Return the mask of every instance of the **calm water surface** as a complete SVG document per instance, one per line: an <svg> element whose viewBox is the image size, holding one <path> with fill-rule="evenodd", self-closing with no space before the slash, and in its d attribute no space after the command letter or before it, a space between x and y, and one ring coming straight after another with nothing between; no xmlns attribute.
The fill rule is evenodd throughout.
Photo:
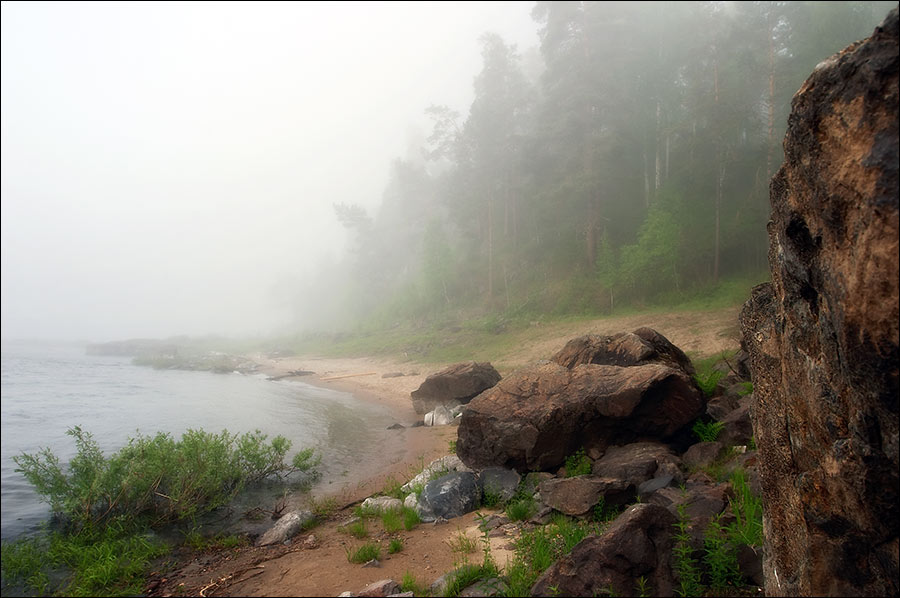
<svg viewBox="0 0 900 598"><path fill-rule="evenodd" d="M365 473L357 470L369 466L372 449L388 441L386 427L395 421L386 409L359 401L349 394L293 381L268 382L265 377L154 369L132 365L130 358L86 355L82 345L58 345L18 342L3 342L0 393L2 432L2 539L6 541L35 530L49 515L49 510L19 472L11 457L49 447L65 465L75 452L74 441L65 431L76 425L91 433L107 456L125 444L130 437L168 432L177 438L187 429L202 429L208 432L227 431L240 434L258 429L272 437L281 434L294 444L287 460L302 447L316 447L323 456L323 484Z"/></svg>

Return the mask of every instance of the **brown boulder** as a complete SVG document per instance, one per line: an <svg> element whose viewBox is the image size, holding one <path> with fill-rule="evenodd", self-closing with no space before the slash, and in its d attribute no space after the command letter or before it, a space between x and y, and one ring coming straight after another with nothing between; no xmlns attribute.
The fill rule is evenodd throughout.
<svg viewBox="0 0 900 598"><path fill-rule="evenodd" d="M898 595L898 484L898 286L898 70L898 12L895 8L869 38L853 45L820 64L795 95L784 145L786 161L771 182L772 215L769 224L769 258L772 282L755 288L741 315L742 337L750 355L756 403L752 411L765 509L764 589L767 595Z"/></svg>
<svg viewBox="0 0 900 598"><path fill-rule="evenodd" d="M589 513L602 497L607 505L620 505L629 503L635 496L635 485L623 479L587 475L568 478L552 478L541 483L539 488L542 502L547 505L567 515L580 516Z"/></svg>
<svg viewBox="0 0 900 598"><path fill-rule="evenodd" d="M665 508L651 504L638 504L632 506L619 516L602 535L588 537L574 547L571 553L550 566L536 582L531 591L531 596L554 596L634 595L636 579L643 577L648 580L650 595L667 596L673 593L673 577L669 561L672 544L672 531L676 518Z"/></svg>
<svg viewBox="0 0 900 598"><path fill-rule="evenodd" d="M494 386L502 377L490 363L469 361L452 365L440 371L428 376L418 389L411 393L413 405L417 413L421 415L433 410L436 406L461 403L466 404L473 398L485 390Z"/></svg>
<svg viewBox="0 0 900 598"><path fill-rule="evenodd" d="M570 370L550 361L521 368L471 401L462 416L458 434L457 454L467 466L478 469L494 465L520 470L549 470L560 466L566 457L583 446L588 449L645 440L664 439L675 434L701 414L705 406L703 397L689 376L682 371L656 364L627 367L585 364Z"/></svg>
<svg viewBox="0 0 900 598"><path fill-rule="evenodd" d="M694 374L694 368L689 358L666 338L655 330L644 327L636 330L632 333L619 333L613 336L587 335L570 340L563 348L552 357L551 361L570 369L582 364L629 366L657 363L667 365L672 368L684 370L689 376Z"/></svg>
<svg viewBox="0 0 900 598"><path fill-rule="evenodd" d="M601 459L594 463L592 470L593 474L601 477L620 478L628 481L636 486L659 475L678 472L681 461L667 445L654 442L641 442L622 446L610 447Z"/></svg>

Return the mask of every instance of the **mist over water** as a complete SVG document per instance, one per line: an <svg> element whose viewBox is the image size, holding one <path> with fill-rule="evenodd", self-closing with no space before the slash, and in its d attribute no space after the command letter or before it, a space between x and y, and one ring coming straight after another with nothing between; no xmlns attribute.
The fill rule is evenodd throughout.
<svg viewBox="0 0 900 598"><path fill-rule="evenodd" d="M12 457L50 447L65 467L75 451L74 441L65 432L76 424L93 435L107 456L139 433L151 436L162 430L177 439L188 429L241 434L259 429L270 437L281 434L293 443L287 460L300 449L314 446L323 457L321 485L340 484L363 476L367 453L376 445L386 452L397 433L386 429L394 420L385 409L358 401L348 394L297 382L268 381L262 376L151 369L132 365L128 358L85 355L82 346L7 342L2 345L2 452L2 537L5 541L32 530L50 513L21 474L16 472Z"/></svg>

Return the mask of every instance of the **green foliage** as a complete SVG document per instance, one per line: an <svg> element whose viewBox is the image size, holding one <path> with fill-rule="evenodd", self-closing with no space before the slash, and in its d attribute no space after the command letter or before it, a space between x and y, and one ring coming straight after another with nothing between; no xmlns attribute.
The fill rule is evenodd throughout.
<svg viewBox="0 0 900 598"><path fill-rule="evenodd" d="M353 536L359 539L367 537L368 531L365 517L359 519L340 528L340 530Z"/></svg>
<svg viewBox="0 0 900 598"><path fill-rule="evenodd" d="M738 468L732 474L731 483L734 495L730 500L730 505L736 520L728 526L728 532L733 541L751 546L760 547L763 543L762 515L763 511L761 498L750 489L745 470Z"/></svg>
<svg viewBox="0 0 900 598"><path fill-rule="evenodd" d="M702 596L703 588L699 564L693 553L690 536L688 532L689 520L686 514L684 503L677 506L679 517L675 525L677 531L674 535L675 544L673 548L674 564L674 571L679 585L675 589L675 593L680 596Z"/></svg>
<svg viewBox="0 0 900 598"><path fill-rule="evenodd" d="M705 422L698 419L692 428L692 430L696 437L702 442L711 442L716 440L721 432L724 428L724 423L717 421Z"/></svg>
<svg viewBox="0 0 900 598"><path fill-rule="evenodd" d="M489 508L494 508L503 506L505 502L502 497L502 494L494 489L486 487L483 492L482 503L483 506Z"/></svg>
<svg viewBox="0 0 900 598"><path fill-rule="evenodd" d="M449 445L448 448L450 454L456 454L457 443L457 439L450 439L448 442Z"/></svg>
<svg viewBox="0 0 900 598"><path fill-rule="evenodd" d="M168 551L163 544L137 532L136 528L112 520L104 527L85 527L75 534L51 532L39 537L23 539L11 544L3 544L2 563L4 583L22 583L40 594L49 595L51 574L60 570L71 571L56 591L60 595L83 596L116 596L141 594L153 560Z"/></svg>
<svg viewBox="0 0 900 598"><path fill-rule="evenodd" d="M565 463L566 477L573 477L582 475L586 475L591 473L592 464L590 460L586 455L584 449L580 448L572 455L566 457Z"/></svg>
<svg viewBox="0 0 900 598"><path fill-rule="evenodd" d="M566 555L580 542L589 535L599 533L600 529L596 524L578 521L564 516L556 516L548 525L525 532L515 541L515 555L511 563L507 563L506 572L508 586L507 596L529 596L531 588L539 576L554 562Z"/></svg>
<svg viewBox="0 0 900 598"><path fill-rule="evenodd" d="M592 509L592 516L593 520L602 523L608 523L615 519L621 511L621 508L613 505L607 505L605 499L602 495L598 502Z"/></svg>
<svg viewBox="0 0 900 598"><path fill-rule="evenodd" d="M280 435L266 444L266 436L258 431L238 436L224 431L219 434L207 433L201 430L187 430L177 442L164 432L152 437L139 435L109 458L105 457L91 434L76 426L67 432L76 441L77 455L70 461L68 473L64 472L57 457L45 449L36 454L24 454L13 458L18 469L56 513L63 515L77 526L88 526L118 517L128 520L147 518L153 525L190 518L228 503L243 487L273 475L285 475L292 471L282 462L292 443Z"/></svg>
<svg viewBox="0 0 900 598"><path fill-rule="evenodd" d="M345 549L348 561L357 564L362 564L372 560L380 559L381 553L379 545L374 543L368 542L353 550L349 548Z"/></svg>
<svg viewBox="0 0 900 598"><path fill-rule="evenodd" d="M703 373L699 372L694 375L694 379L700 389L707 398L714 396L718 388L720 380L724 377L724 373L720 370L712 369Z"/></svg>
<svg viewBox="0 0 900 598"><path fill-rule="evenodd" d="M458 531L456 535L445 541L452 552L461 556L464 555L476 552L477 548L477 542L462 531Z"/></svg>
<svg viewBox="0 0 900 598"><path fill-rule="evenodd" d="M646 576L640 576L636 581L635 590L638 596L642 598L648 597L652 595L652 588L647 580Z"/></svg>
<svg viewBox="0 0 900 598"><path fill-rule="evenodd" d="M404 544L402 538L392 538L389 543L388 548L388 554L395 554L402 551L404 547Z"/></svg>
<svg viewBox="0 0 900 598"><path fill-rule="evenodd" d="M510 521L525 521L531 518L537 510L537 506L533 498L529 496L519 498L515 498L507 504L505 512Z"/></svg>
<svg viewBox="0 0 900 598"><path fill-rule="evenodd" d="M400 586L402 592L413 592L414 596L426 596L430 594L428 584L418 582L414 574L407 570L403 575Z"/></svg>
<svg viewBox="0 0 900 598"><path fill-rule="evenodd" d="M720 592L726 588L741 585L741 580L735 547L729 542L726 531L722 526L720 522L721 515L716 515L708 524L704 534L704 552L703 561L709 577L709 583L713 591Z"/></svg>
<svg viewBox="0 0 900 598"><path fill-rule="evenodd" d="M738 391L739 396L746 396L752 393L754 389L753 383L748 381L744 381L739 383L741 387Z"/></svg>
<svg viewBox="0 0 900 598"><path fill-rule="evenodd" d="M417 512L416 509L404 506L401 508L404 530L409 531L411 530L422 521Z"/></svg>
<svg viewBox="0 0 900 598"><path fill-rule="evenodd" d="M403 516L400 509L387 509L381 513L381 519L384 530L388 533L393 533L403 528Z"/></svg>
<svg viewBox="0 0 900 598"><path fill-rule="evenodd" d="M338 509L338 503L336 498L329 496L319 498L313 497L309 498L309 507L311 512L315 515L317 519L329 519Z"/></svg>
<svg viewBox="0 0 900 598"><path fill-rule="evenodd" d="M405 484L402 482L397 480L390 475L385 481L385 485L382 491L382 495L393 497L402 500L405 498L405 494L401 487Z"/></svg>

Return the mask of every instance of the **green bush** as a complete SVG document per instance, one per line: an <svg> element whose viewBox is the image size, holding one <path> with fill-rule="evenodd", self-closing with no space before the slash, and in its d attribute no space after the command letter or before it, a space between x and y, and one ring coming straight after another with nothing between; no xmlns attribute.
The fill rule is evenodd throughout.
<svg viewBox="0 0 900 598"><path fill-rule="evenodd" d="M565 463L566 477L572 477L590 474L592 469L592 464L589 458L587 457L583 448L577 450L574 454L567 457Z"/></svg>
<svg viewBox="0 0 900 598"><path fill-rule="evenodd" d="M238 436L224 432L213 434L198 430L187 430L178 442L164 432L152 437L139 435L110 457L106 459L91 434L76 426L66 432L76 441L76 456L71 459L67 473L63 471L58 458L45 448L36 454L23 454L13 458L18 468L55 513L62 515L78 528L121 518L127 521L143 518L153 525L190 518L228 503L246 485L273 475L282 476L296 471L282 462L292 443L280 435L267 444L267 436L258 431ZM294 460L311 474L314 470L313 452L309 450Z"/></svg>
<svg viewBox="0 0 900 598"><path fill-rule="evenodd" d="M403 506L401 510L404 528L407 532L411 530L417 525L421 523L421 519L414 508Z"/></svg>
<svg viewBox="0 0 900 598"><path fill-rule="evenodd" d="M731 477L731 483L734 495L730 500L731 508L736 520L728 526L729 534L734 541L752 546L762 546L763 542L762 516L763 512L761 498L751 491L744 469L738 468L733 473Z"/></svg>
<svg viewBox="0 0 900 598"><path fill-rule="evenodd" d="M679 518L675 525L677 531L674 536L675 543L673 548L674 564L674 572L679 585L675 589L675 593L680 596L700 596L703 592L703 586L701 580L701 573L698 561L694 558L690 535L687 530L689 522L684 503L677 506Z"/></svg>
<svg viewBox="0 0 900 598"><path fill-rule="evenodd" d="M521 497L523 498L515 499L508 503L505 512L510 521L524 521L529 519L536 513L536 505L533 497Z"/></svg>

